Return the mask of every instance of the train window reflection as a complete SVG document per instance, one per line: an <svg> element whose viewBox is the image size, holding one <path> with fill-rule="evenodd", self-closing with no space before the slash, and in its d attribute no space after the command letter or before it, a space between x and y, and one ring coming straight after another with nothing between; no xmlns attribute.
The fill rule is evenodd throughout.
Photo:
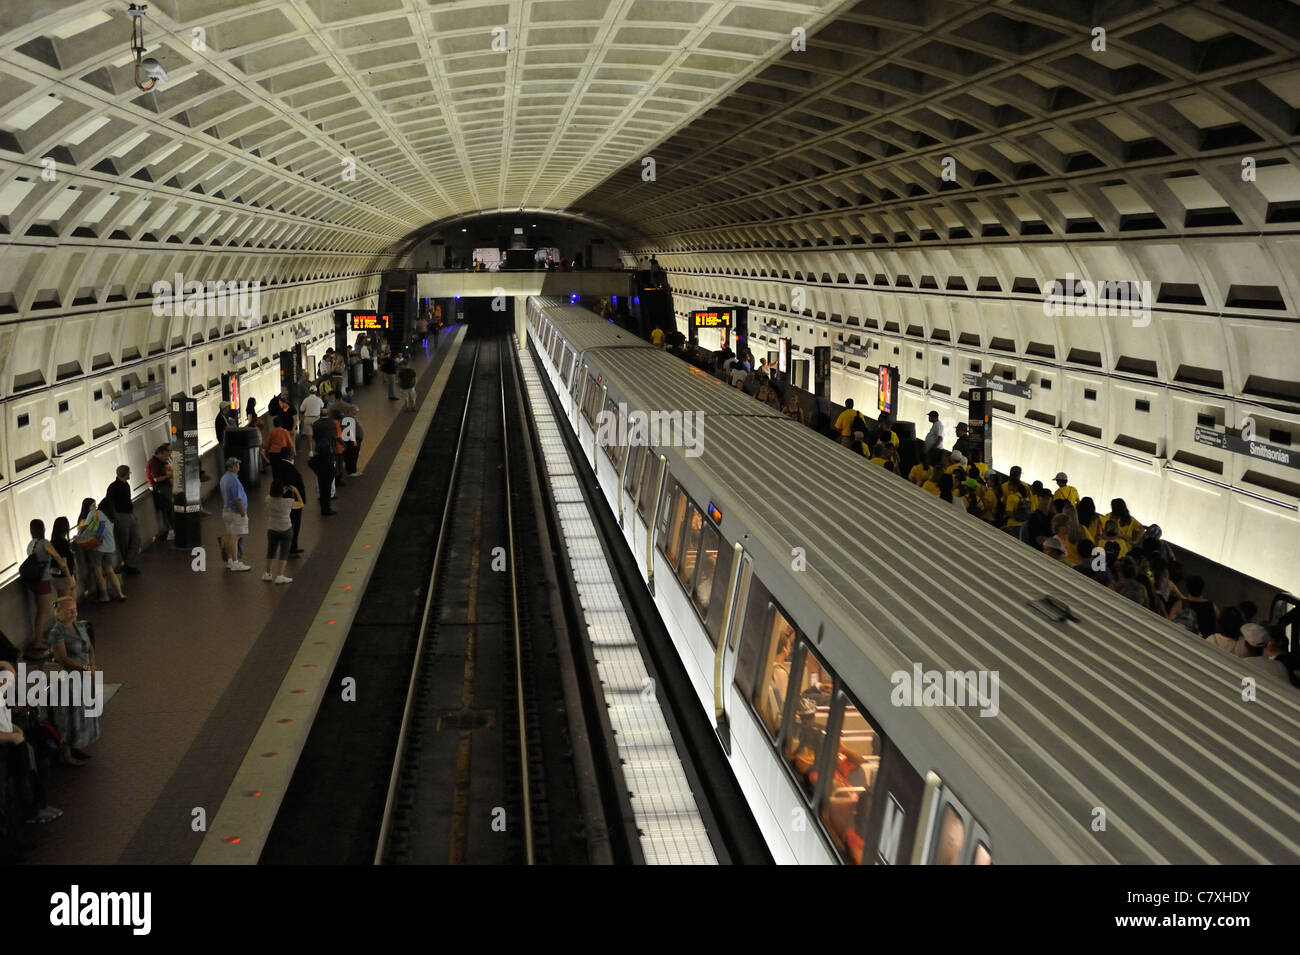
<svg viewBox="0 0 1300 955"><path fill-rule="evenodd" d="M876 730L842 692L839 696L844 711L837 742L838 750L831 763L832 773L826 799L821 806L821 816L828 832L843 856L855 864L861 864L865 833L880 759Z"/></svg>
<svg viewBox="0 0 1300 955"><path fill-rule="evenodd" d="M816 789L818 763L825 744L833 681L828 671L805 646L804 661L799 681L800 692L795 700L791 726L783 748L785 758L795 771L806 794L811 796Z"/></svg>
<svg viewBox="0 0 1300 955"><path fill-rule="evenodd" d="M771 625L767 635L768 656L765 664L763 678L757 689L758 697L756 701L760 717L774 739L778 734L788 692L795 638L794 629L779 610L773 608Z"/></svg>
<svg viewBox="0 0 1300 955"><path fill-rule="evenodd" d="M679 580L689 593L692 587L695 571L699 560L701 537L704 519L700 509L691 503L684 550L678 572Z"/></svg>
<svg viewBox="0 0 1300 955"><path fill-rule="evenodd" d="M658 489L658 485L662 464L659 458L651 451L647 449L647 463L645 469L644 485L640 493L638 504L638 514L643 524L649 524L649 513Z"/></svg>
<svg viewBox="0 0 1300 955"><path fill-rule="evenodd" d="M712 524L708 524L703 531L699 571L693 595L695 605L702 615L707 615L714 585L714 578L717 567L720 536Z"/></svg>
<svg viewBox="0 0 1300 955"><path fill-rule="evenodd" d="M961 861L960 857L965 838L965 823L951 805L945 805L939 829L934 859L935 865L958 865Z"/></svg>
<svg viewBox="0 0 1300 955"><path fill-rule="evenodd" d="M644 464L645 456L645 446L637 445L632 447L630 459L626 471L624 486L625 491L629 494L635 496L639 484L641 470Z"/></svg>
<svg viewBox="0 0 1300 955"><path fill-rule="evenodd" d="M671 510L668 522L668 530L664 539L665 555L670 566L676 569L679 561L682 533L686 515L687 501L685 494L680 489L675 487L671 502Z"/></svg>
<svg viewBox="0 0 1300 955"><path fill-rule="evenodd" d="M721 629L729 595L728 589L734 555L734 550L711 525L706 525L706 556L710 540L716 537L718 553L709 582L705 583L705 570L701 570L697 592L697 604L705 620L706 632L715 647Z"/></svg>
<svg viewBox="0 0 1300 955"><path fill-rule="evenodd" d="M735 682L744 698L759 707L762 700L755 687L763 685L759 683L760 668L764 668L762 675L765 681L771 665L770 657L770 631L768 627L768 616L771 606L769 592L761 580L751 574L752 578L746 598L738 604L739 612L744 612L743 629L735 673Z"/></svg>
<svg viewBox="0 0 1300 955"><path fill-rule="evenodd" d="M597 440L607 457L616 464L620 461L620 447L618 440L621 422L619 408L611 397L606 396L604 407L604 416L601 422L602 426L597 428Z"/></svg>

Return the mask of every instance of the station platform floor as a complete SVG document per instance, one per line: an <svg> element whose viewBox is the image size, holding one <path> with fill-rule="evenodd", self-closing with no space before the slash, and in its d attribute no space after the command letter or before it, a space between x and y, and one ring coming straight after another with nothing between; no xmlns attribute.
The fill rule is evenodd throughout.
<svg viewBox="0 0 1300 955"><path fill-rule="evenodd" d="M244 542L244 559L254 570L232 574L221 563L217 538L222 532L219 497L209 498L201 532L209 563L205 574L192 571L190 552L162 544L152 546L140 556L141 576L123 578L128 601L114 604L81 603L78 613L95 623L97 656L108 687L119 685L104 707L101 739L87 750L93 758L82 767L54 766L49 801L65 814L36 831L38 845L27 857L32 864L189 864L206 836L193 824L201 808L209 827L311 622L326 599L328 588L417 415L402 411L402 401L390 401L378 375L370 385L355 389L364 435L359 464L363 476L345 481L334 501L335 517L320 516L313 477L300 450L298 458L308 491L300 538L303 555L289 562L290 585L264 583L267 474L250 494L250 532ZM419 398L424 401L454 330L444 330L442 345L412 352Z"/></svg>

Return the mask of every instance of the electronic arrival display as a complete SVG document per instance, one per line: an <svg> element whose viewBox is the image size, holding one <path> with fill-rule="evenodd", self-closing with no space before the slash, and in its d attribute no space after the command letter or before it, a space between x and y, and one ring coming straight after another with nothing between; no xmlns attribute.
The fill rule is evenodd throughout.
<svg viewBox="0 0 1300 955"><path fill-rule="evenodd" d="M390 316L371 313L348 313L349 327L351 331L387 331L390 326Z"/></svg>
<svg viewBox="0 0 1300 955"><path fill-rule="evenodd" d="M692 312L693 326L697 328L729 328L733 326L734 312L730 309L715 309L713 310L698 310Z"/></svg>

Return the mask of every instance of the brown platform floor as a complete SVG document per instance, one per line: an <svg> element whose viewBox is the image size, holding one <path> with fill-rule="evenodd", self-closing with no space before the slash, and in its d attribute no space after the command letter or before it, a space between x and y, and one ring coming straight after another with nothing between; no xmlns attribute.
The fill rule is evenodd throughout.
<svg viewBox="0 0 1300 955"><path fill-rule="evenodd" d="M365 435L359 464L364 476L347 481L334 500L337 517L320 516L314 477L298 454L308 493L300 537L303 556L288 563L289 586L264 582L267 474L250 495L250 532L244 543L244 559L254 570L230 574L221 562L216 537L222 533L219 496L209 497L201 532L210 559L205 575L191 571L189 553L166 544L150 547L140 558L141 575L123 579L128 599L124 604L81 603L79 612L96 623L97 654L107 684L123 684L104 709L101 739L88 750L93 758L83 767L55 766L49 798L65 815L36 832L40 842L28 860L43 864L189 863L205 835L193 829L194 809L203 808L209 825L343 558L345 544L356 532L416 415L401 412L402 402L389 401L378 374L371 385L355 389ZM443 357L450 352L451 328L437 351L412 353L421 401Z"/></svg>

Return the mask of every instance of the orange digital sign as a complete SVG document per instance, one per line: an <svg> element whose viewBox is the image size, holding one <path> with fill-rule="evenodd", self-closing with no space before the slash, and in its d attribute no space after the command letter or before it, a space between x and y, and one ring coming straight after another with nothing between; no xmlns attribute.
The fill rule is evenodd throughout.
<svg viewBox="0 0 1300 955"><path fill-rule="evenodd" d="M732 327L733 312L729 310L716 310L696 311L692 312L694 328L728 328Z"/></svg>
<svg viewBox="0 0 1300 955"><path fill-rule="evenodd" d="M389 315L365 314L351 314L349 317L350 331L385 331L389 329L390 319Z"/></svg>

